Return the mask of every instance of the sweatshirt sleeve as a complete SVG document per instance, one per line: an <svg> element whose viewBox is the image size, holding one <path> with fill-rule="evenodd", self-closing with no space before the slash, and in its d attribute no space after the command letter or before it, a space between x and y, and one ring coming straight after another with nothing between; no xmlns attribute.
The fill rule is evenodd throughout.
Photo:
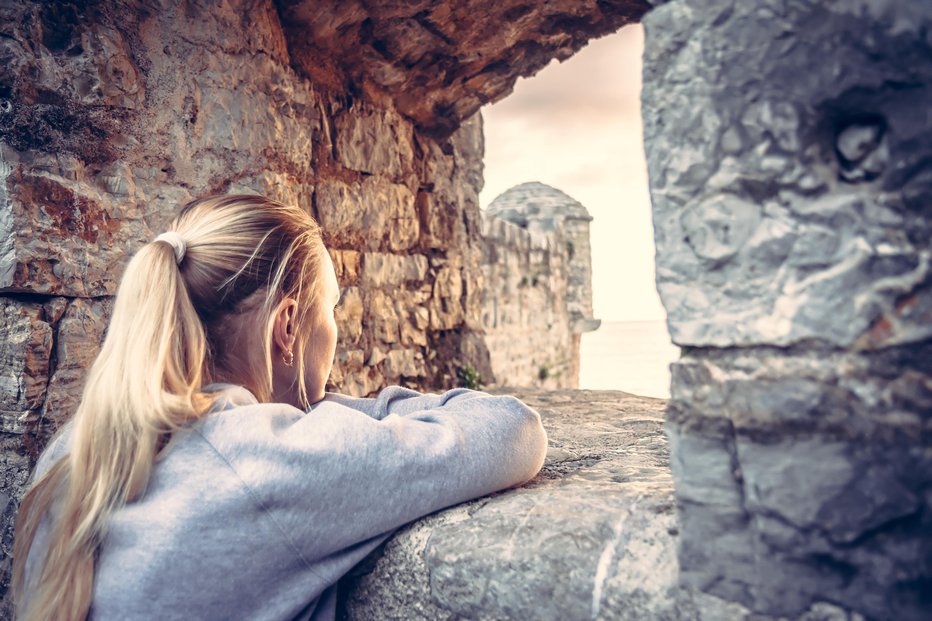
<svg viewBox="0 0 932 621"><path fill-rule="evenodd" d="M425 395L393 386L374 399L326 398L307 413L281 404L258 404L225 411L200 432L232 468L266 514L279 527L305 562L311 562L393 529L436 510L526 482L542 468L548 441L538 413L515 398L459 389L436 395Z"/></svg>
<svg viewBox="0 0 932 621"><path fill-rule="evenodd" d="M380 421L391 413L401 415L444 406L449 401L455 399L465 399L479 397L492 397L486 393L464 388L451 389L441 394L423 393L399 386L389 386L384 389L374 398L360 398L334 393L328 393L323 401L311 406L311 410L326 402L337 403L362 412Z"/></svg>

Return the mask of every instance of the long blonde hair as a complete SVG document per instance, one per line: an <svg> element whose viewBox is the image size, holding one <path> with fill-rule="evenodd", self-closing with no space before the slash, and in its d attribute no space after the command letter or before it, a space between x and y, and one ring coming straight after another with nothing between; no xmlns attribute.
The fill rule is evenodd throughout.
<svg viewBox="0 0 932 621"><path fill-rule="evenodd" d="M144 492L155 461L179 428L206 415L215 397L199 389L225 372L231 316L249 309L265 320L264 357L243 372L243 382L261 402L269 402L272 392L271 332L274 309L287 296L297 300L296 333L303 336L319 288L318 275L325 250L317 223L306 211L258 196L230 195L203 198L186 204L168 229L181 235L187 250L178 265L171 244L161 241L147 243L130 259L119 286L105 341L87 376L74 420L69 454L57 462L32 487L21 502L16 528L12 592L20 619L85 619L93 596L95 558L112 513ZM26 558L42 518L51 507L54 513L46 556L36 568L27 598L25 579ZM306 341L301 337L294 343L299 402L308 405L303 366Z"/></svg>

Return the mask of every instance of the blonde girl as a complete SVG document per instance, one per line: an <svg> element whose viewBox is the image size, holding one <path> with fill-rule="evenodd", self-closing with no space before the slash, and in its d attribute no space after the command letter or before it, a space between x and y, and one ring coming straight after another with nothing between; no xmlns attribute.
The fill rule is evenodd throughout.
<svg viewBox="0 0 932 621"><path fill-rule="evenodd" d="M77 412L45 449L19 511L14 552L13 595L19 619L334 619L336 581L402 524L441 508L525 482L539 472L547 444L539 415L516 399L457 389L436 396L390 386L373 398L353 398L325 392L337 341L334 311L341 293L317 224L304 210L256 195L210 196L185 205L166 232L141 248L131 259L121 281L103 346L88 373Z"/></svg>

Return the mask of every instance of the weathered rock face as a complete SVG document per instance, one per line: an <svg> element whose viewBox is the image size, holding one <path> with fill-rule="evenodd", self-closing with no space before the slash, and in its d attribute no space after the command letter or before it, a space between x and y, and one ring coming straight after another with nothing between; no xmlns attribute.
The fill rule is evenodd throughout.
<svg viewBox="0 0 932 621"><path fill-rule="evenodd" d="M445 3L304 3L236 0L219 4L167 0L158 6L121 3L20 2L0 4L0 321L5 339L0 345L0 455L3 489L0 506L0 595L8 582L13 518L30 467L54 428L74 411L86 369L98 351L120 275L130 255L164 229L184 201L214 192L257 192L306 207L323 226L344 293L338 317L340 341L331 387L353 394L366 394L388 383L437 388L457 383L456 368L468 364L488 374L486 342L481 338L478 192L482 184L480 103L505 96L518 76L533 73L554 57L565 58L592 37L612 31L637 18L648 7L642 0L533 4L473 2Z"/></svg>
<svg viewBox="0 0 932 621"><path fill-rule="evenodd" d="M456 129L460 121L473 115L482 105L508 95L518 77L535 74L554 58L565 60L592 38L608 34L638 20L650 6L645 0L582 0L544 3L521 0L456 0L439 3L426 0L370 2L358 0L280 0L278 4L293 65L311 80L334 91L391 103L427 133L444 136Z"/></svg>
<svg viewBox="0 0 932 621"><path fill-rule="evenodd" d="M674 364L669 429L681 522L680 562L684 581L769 613L795 615L821 597L876 619L922 619L932 607L932 418L932 251L930 247L932 120L928 113L932 92L932 4L893 2L699 2L675 0L648 14L643 105L656 237L658 282L674 342L688 348L686 357Z"/></svg>
<svg viewBox="0 0 932 621"><path fill-rule="evenodd" d="M513 187L495 199L482 215L482 268L484 280L481 296L484 337L488 350L493 382L499 385L528 387L577 388L579 382L580 334L598 327L599 321L592 318L591 263L588 226L592 218L581 204L557 189L538 182L530 182Z"/></svg>

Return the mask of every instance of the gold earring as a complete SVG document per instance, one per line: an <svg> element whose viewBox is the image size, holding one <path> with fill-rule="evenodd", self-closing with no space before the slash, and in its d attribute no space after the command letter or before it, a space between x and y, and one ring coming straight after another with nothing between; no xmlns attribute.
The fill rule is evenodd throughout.
<svg viewBox="0 0 932 621"><path fill-rule="evenodd" d="M294 356L293 352L289 350L284 353L282 357L284 364L289 367L293 366Z"/></svg>

